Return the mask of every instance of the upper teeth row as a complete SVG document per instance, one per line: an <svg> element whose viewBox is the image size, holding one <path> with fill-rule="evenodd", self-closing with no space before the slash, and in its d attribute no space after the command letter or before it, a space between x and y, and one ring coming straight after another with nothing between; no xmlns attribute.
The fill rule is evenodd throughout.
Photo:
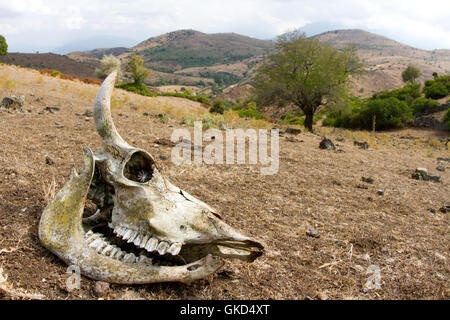
<svg viewBox="0 0 450 320"><path fill-rule="evenodd" d="M147 234L143 234L133 230L127 228L122 226L113 226L110 222L109 226L113 229L116 234L129 243L133 243L137 246L151 252L157 251L161 255L168 253L172 255L178 255L182 247L182 243L175 243L171 244L165 241L161 241L154 236Z"/></svg>
<svg viewBox="0 0 450 320"><path fill-rule="evenodd" d="M100 234L94 233L90 229L85 235L85 239L89 247L93 249L98 253L124 262L133 263L142 263L152 265L152 259L145 256L146 255L141 255L137 257L132 253L128 253L122 250L118 247L107 242L105 238Z"/></svg>

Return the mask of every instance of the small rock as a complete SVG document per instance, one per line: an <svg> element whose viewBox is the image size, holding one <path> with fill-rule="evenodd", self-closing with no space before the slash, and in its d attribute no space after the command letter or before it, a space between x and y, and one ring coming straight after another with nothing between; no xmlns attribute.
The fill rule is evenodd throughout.
<svg viewBox="0 0 450 320"><path fill-rule="evenodd" d="M319 148L321 149L334 150L336 149L335 146L331 140L326 138L322 138L324 139L320 142Z"/></svg>
<svg viewBox="0 0 450 320"><path fill-rule="evenodd" d="M438 174L431 174L433 175L428 175L427 178L429 178L425 180L427 180L435 182L440 182L441 180L441 176Z"/></svg>
<svg viewBox="0 0 450 320"><path fill-rule="evenodd" d="M0 103L0 107L3 107L9 110L15 110L22 111L23 106L25 101L25 96L22 95L18 96L13 96L15 95L12 96L3 98L2 102Z"/></svg>
<svg viewBox="0 0 450 320"><path fill-rule="evenodd" d="M306 235L311 237L318 238L319 238L322 233L321 231L320 233L320 231L313 228L308 228L306 232Z"/></svg>
<svg viewBox="0 0 450 320"><path fill-rule="evenodd" d="M364 142L354 141L354 145L355 145L362 149L369 149L369 144L366 142Z"/></svg>
<svg viewBox="0 0 450 320"><path fill-rule="evenodd" d="M430 207L429 210L431 213L436 213L436 210L435 209Z"/></svg>
<svg viewBox="0 0 450 320"><path fill-rule="evenodd" d="M47 165L54 165L55 163L53 159L47 155L45 158L45 161Z"/></svg>
<svg viewBox="0 0 450 320"><path fill-rule="evenodd" d="M93 292L95 296L100 297L107 295L109 291L110 287L109 283L101 281L96 281L96 283L94 285Z"/></svg>
<svg viewBox="0 0 450 320"><path fill-rule="evenodd" d="M382 190L377 190L377 194L381 196L385 195L384 194L384 191Z"/></svg>
<svg viewBox="0 0 450 320"><path fill-rule="evenodd" d="M226 123L222 123L219 125L219 129L222 130L227 130L228 129L228 125Z"/></svg>
<svg viewBox="0 0 450 320"><path fill-rule="evenodd" d="M374 179L370 177L366 178L367 177L363 177L360 179L364 182L368 183L373 184L374 180Z"/></svg>
<svg viewBox="0 0 450 320"><path fill-rule="evenodd" d="M86 117L93 117L93 111L89 109L87 109L84 114Z"/></svg>
<svg viewBox="0 0 450 320"><path fill-rule="evenodd" d="M442 165L437 165L439 166L435 169L442 172L446 171L445 170L445 167Z"/></svg>
<svg viewBox="0 0 450 320"><path fill-rule="evenodd" d="M450 213L450 205L445 205L439 209L441 211L439 212L446 213Z"/></svg>
<svg viewBox="0 0 450 320"><path fill-rule="evenodd" d="M291 134L297 135L301 133L302 132L301 129L296 128L292 127L287 127L289 128L286 128L285 132Z"/></svg>
<svg viewBox="0 0 450 320"><path fill-rule="evenodd" d="M168 156L164 155L165 154L161 154L160 153L159 158L164 161L167 160L168 160Z"/></svg>
<svg viewBox="0 0 450 320"><path fill-rule="evenodd" d="M47 111L53 114L54 114L58 111L60 111L60 108L56 107L47 107L43 110L46 111Z"/></svg>
<svg viewBox="0 0 450 320"><path fill-rule="evenodd" d="M336 141L343 142L346 140L342 137L338 137L337 136Z"/></svg>
<svg viewBox="0 0 450 320"><path fill-rule="evenodd" d="M428 173L427 169L425 168L416 168L415 172L420 174L427 175Z"/></svg>

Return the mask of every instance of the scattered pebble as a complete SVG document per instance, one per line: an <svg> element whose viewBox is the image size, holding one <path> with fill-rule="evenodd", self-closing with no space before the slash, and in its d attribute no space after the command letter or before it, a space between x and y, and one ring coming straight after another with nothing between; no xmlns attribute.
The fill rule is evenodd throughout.
<svg viewBox="0 0 450 320"><path fill-rule="evenodd" d="M306 235L311 237L318 238L319 238L322 233L321 231L320 233L320 231L313 228L308 228L306 232Z"/></svg>
<svg viewBox="0 0 450 320"><path fill-rule="evenodd" d="M48 155L45 157L45 161L47 165L54 165L55 163L53 159L49 156Z"/></svg>
<svg viewBox="0 0 450 320"><path fill-rule="evenodd" d="M330 139L324 138L323 139L320 143L319 147L320 149L335 150L336 148L332 141Z"/></svg>

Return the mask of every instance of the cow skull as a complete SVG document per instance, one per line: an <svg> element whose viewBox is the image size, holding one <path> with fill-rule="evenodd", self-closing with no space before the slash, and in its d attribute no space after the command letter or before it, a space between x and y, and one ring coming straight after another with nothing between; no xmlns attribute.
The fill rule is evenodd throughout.
<svg viewBox="0 0 450 320"><path fill-rule="evenodd" d="M128 145L117 132L110 113L110 100L116 77L116 72L112 72L103 83L94 102L94 118L97 130L102 139L103 149L94 155L88 147L84 151L84 167L78 174L72 165L70 179L43 211L39 226L39 237L43 245L69 265L78 265L82 274L94 279L113 283L132 284L163 282L189 282L206 277L219 269L224 264L219 257L238 258L247 261L252 261L263 253L263 246L254 240L242 235L221 220L220 216L209 206L173 185L162 175L152 156L147 151ZM99 208L96 213L88 217L83 217L87 197Z"/></svg>

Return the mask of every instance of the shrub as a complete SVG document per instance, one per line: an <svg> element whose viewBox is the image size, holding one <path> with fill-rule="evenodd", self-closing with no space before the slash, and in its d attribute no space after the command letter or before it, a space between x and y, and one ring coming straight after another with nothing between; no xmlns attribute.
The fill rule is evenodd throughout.
<svg viewBox="0 0 450 320"><path fill-rule="evenodd" d="M439 104L438 102L431 99L423 98L418 98L411 103L411 108L412 110L414 115L422 112L429 108L436 106L440 105Z"/></svg>
<svg viewBox="0 0 450 320"><path fill-rule="evenodd" d="M117 84L115 87L124 89L125 90L139 94L145 96L149 96L153 97L157 95L156 94L151 92L147 87L146 85L142 84L137 84L133 82L129 83L125 83Z"/></svg>
<svg viewBox="0 0 450 320"><path fill-rule="evenodd" d="M121 63L119 59L112 55L106 55L101 59L100 66L100 67L95 69L95 74L98 78L103 79L105 79L112 71L117 70L118 74L116 75L119 82L122 76L121 67Z"/></svg>
<svg viewBox="0 0 450 320"><path fill-rule="evenodd" d="M4 37L5 36L0 35L0 56L6 55L7 54L7 50L8 46Z"/></svg>
<svg viewBox="0 0 450 320"><path fill-rule="evenodd" d="M373 119L376 115L376 128L380 130L395 128L401 128L412 119L412 114L411 110L405 102L393 97L383 99L372 99L363 105L362 109L358 116L353 119L354 125L358 124L361 129L371 129L373 124Z"/></svg>
<svg viewBox="0 0 450 320"><path fill-rule="evenodd" d="M447 123L447 129L450 130L450 109L448 109L445 114L444 117L444 123Z"/></svg>
<svg viewBox="0 0 450 320"><path fill-rule="evenodd" d="M216 100L213 105L210 109L209 111L212 113L224 114L225 108L224 100L219 98L219 99Z"/></svg>
<svg viewBox="0 0 450 320"><path fill-rule="evenodd" d="M376 93L371 97L374 99L383 99L393 97L398 99L399 100L404 101L409 105L417 98L421 96L420 89L420 84L418 83L413 83L415 84L410 84L398 89L394 90L386 90Z"/></svg>
<svg viewBox="0 0 450 320"><path fill-rule="evenodd" d="M56 70L52 70L51 75L53 77L62 77L63 75L64 74Z"/></svg>
<svg viewBox="0 0 450 320"><path fill-rule="evenodd" d="M424 93L426 98L437 99L439 99L447 96L450 92L450 75L446 75L446 76L437 77L436 76L434 80L429 80L425 81L425 86L423 90Z"/></svg>
<svg viewBox="0 0 450 320"><path fill-rule="evenodd" d="M255 102L252 102L248 103L246 108L244 109L237 110L239 117L244 118L262 119L265 117L257 110L257 106Z"/></svg>
<svg viewBox="0 0 450 320"><path fill-rule="evenodd" d="M297 125L304 125L305 118L304 113L298 110L294 110L296 111L290 111L286 113L281 116L279 121L278 122L279 124L290 125L288 124Z"/></svg>

